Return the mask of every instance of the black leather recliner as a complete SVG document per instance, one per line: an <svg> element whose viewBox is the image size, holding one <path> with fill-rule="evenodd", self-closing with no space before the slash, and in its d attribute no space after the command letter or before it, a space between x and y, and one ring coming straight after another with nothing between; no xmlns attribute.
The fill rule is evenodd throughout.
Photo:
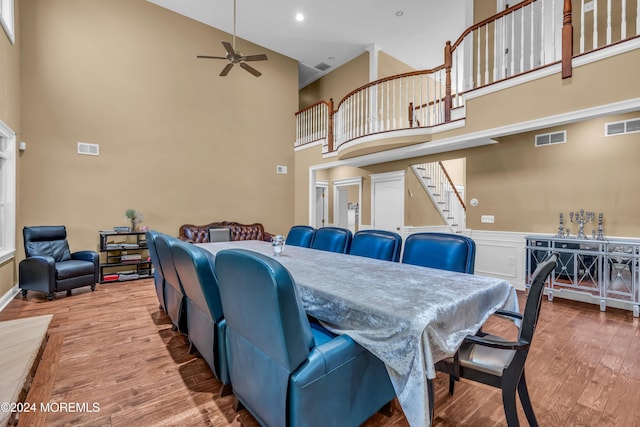
<svg viewBox="0 0 640 427"><path fill-rule="evenodd" d="M72 289L85 286L91 286L91 291L95 290L96 284L99 280L99 256L97 252L88 250L71 253L66 239L67 235L65 226L34 226L23 228L24 245L26 258L19 263L19 286L25 299L29 290L47 293L47 299L52 300L56 292L65 291L70 295Z"/></svg>

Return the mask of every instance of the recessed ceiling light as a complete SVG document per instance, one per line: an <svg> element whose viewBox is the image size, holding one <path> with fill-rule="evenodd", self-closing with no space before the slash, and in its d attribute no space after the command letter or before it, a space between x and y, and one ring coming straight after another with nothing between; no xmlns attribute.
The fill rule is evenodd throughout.
<svg viewBox="0 0 640 427"><path fill-rule="evenodd" d="M398 10L395 14L398 18L399 17L403 16L404 12L402 10Z"/></svg>
<svg viewBox="0 0 640 427"><path fill-rule="evenodd" d="M296 21L301 22L304 20L304 15L301 13L297 13L295 17Z"/></svg>

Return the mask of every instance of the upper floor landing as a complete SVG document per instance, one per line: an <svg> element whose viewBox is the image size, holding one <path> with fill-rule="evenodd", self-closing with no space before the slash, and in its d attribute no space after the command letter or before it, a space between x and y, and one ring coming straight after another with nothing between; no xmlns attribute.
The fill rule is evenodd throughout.
<svg viewBox="0 0 640 427"><path fill-rule="evenodd" d="M385 161L489 144L501 136L559 125L598 116L640 110L640 87L637 83L637 69L640 62L640 2L636 0L564 0L526 0L470 27L454 43L446 42L443 63L432 69L405 73L374 81L353 90L338 102L323 100L296 113L296 150L321 144L324 159L370 158L385 152Z"/></svg>

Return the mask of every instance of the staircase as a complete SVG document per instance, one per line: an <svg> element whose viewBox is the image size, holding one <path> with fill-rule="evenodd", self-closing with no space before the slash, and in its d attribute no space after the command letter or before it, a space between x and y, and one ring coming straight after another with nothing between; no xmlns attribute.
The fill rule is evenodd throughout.
<svg viewBox="0 0 640 427"><path fill-rule="evenodd" d="M452 233L462 233L466 226L466 207L460 194L453 183L441 162L432 162L413 165L411 167L421 183L423 187Z"/></svg>

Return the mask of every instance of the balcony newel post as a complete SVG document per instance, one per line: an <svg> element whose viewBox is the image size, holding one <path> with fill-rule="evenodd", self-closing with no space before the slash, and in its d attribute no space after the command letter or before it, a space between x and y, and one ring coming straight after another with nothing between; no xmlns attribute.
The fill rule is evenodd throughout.
<svg viewBox="0 0 640 427"><path fill-rule="evenodd" d="M334 103L333 98L330 98L328 105L329 114L328 115L328 129L327 134L328 152L334 152L334 121L333 119L335 111L334 110Z"/></svg>
<svg viewBox="0 0 640 427"><path fill-rule="evenodd" d="M562 78L564 79L572 76L572 67L573 45L572 7L571 0L565 0L564 3L562 37Z"/></svg>
<svg viewBox="0 0 640 427"><path fill-rule="evenodd" d="M448 123L451 119L452 98L451 89L451 77L452 59L451 42L447 41L445 46L444 61L445 71L446 75L445 96L445 102L444 121Z"/></svg>

